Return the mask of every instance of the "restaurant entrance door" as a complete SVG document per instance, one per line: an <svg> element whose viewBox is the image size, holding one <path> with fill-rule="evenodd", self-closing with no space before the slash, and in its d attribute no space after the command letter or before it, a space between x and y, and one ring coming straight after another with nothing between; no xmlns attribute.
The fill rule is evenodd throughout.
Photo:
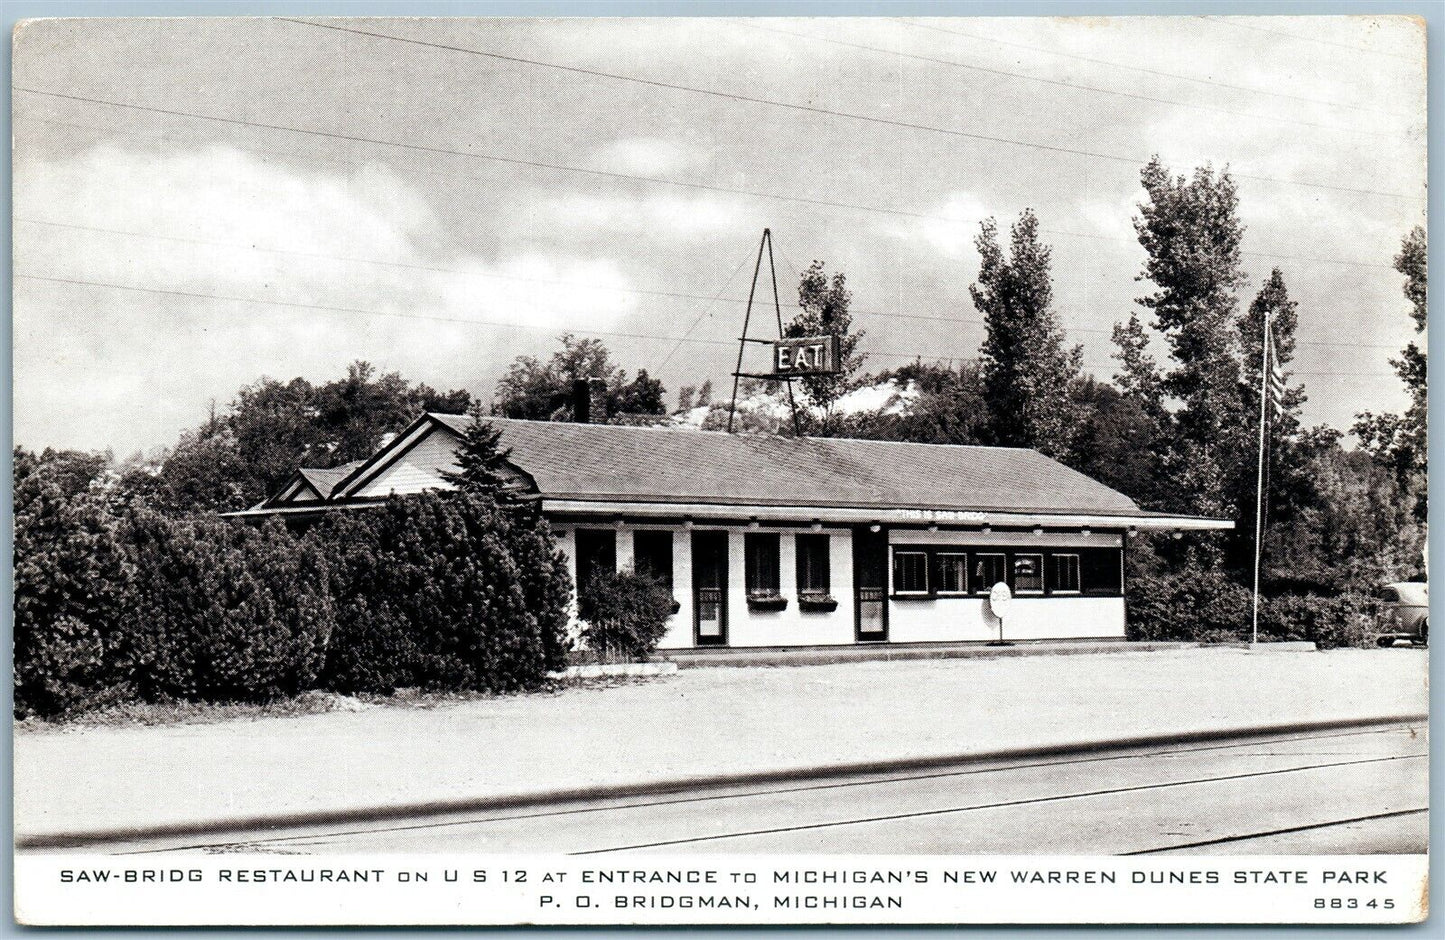
<svg viewBox="0 0 1445 940"><path fill-rule="evenodd" d="M728 543L726 532L708 531L694 531L692 535L692 556L695 623L695 643L699 646L722 646L727 644Z"/></svg>
<svg viewBox="0 0 1445 940"><path fill-rule="evenodd" d="M860 642L878 642L888 640L887 606L888 568L888 550L887 531L881 528L875 532L866 527L858 527L852 532L855 605L855 639Z"/></svg>

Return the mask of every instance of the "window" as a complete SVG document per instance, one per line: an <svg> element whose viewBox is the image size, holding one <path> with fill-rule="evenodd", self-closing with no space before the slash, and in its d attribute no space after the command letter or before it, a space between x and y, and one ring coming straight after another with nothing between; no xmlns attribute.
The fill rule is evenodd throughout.
<svg viewBox="0 0 1445 940"><path fill-rule="evenodd" d="M1050 556L1050 593L1059 594L1080 594L1080 559L1078 554L1055 554Z"/></svg>
<svg viewBox="0 0 1445 940"><path fill-rule="evenodd" d="M649 575L657 579L671 592L673 585L673 537L671 532L663 531L635 531L634 536L634 570L640 573Z"/></svg>
<svg viewBox="0 0 1445 940"><path fill-rule="evenodd" d="M922 551L895 551L893 555L893 590L895 594L925 594L929 593L928 574L928 554Z"/></svg>
<svg viewBox="0 0 1445 940"><path fill-rule="evenodd" d="M828 595L830 588L830 539L828 535L800 534L795 537L797 587L799 594L815 594Z"/></svg>
<svg viewBox="0 0 1445 940"><path fill-rule="evenodd" d="M1039 554L1015 554L1013 558L1013 591L1017 594L1043 594L1043 556Z"/></svg>
<svg viewBox="0 0 1445 940"><path fill-rule="evenodd" d="M592 579L600 572L613 573L616 569L616 532L612 530L577 529L575 535L575 551L576 573L579 613L582 619L590 619L593 609L591 594Z"/></svg>
<svg viewBox="0 0 1445 940"><path fill-rule="evenodd" d="M776 595L780 592L779 569L779 535L775 533L745 533L745 581L747 593L751 595Z"/></svg>
<svg viewBox="0 0 1445 940"><path fill-rule="evenodd" d="M1120 596L1122 592L1122 552L1117 547L1079 550L1081 572L1080 577L1082 593L1091 596Z"/></svg>
<svg viewBox="0 0 1445 940"><path fill-rule="evenodd" d="M939 594L967 594L967 555L962 553L940 553L936 556L938 561L937 590Z"/></svg>
<svg viewBox="0 0 1445 940"><path fill-rule="evenodd" d="M976 594L988 594L994 584L1005 580L1005 558L1004 554L984 553L976 553L973 557L973 589Z"/></svg>

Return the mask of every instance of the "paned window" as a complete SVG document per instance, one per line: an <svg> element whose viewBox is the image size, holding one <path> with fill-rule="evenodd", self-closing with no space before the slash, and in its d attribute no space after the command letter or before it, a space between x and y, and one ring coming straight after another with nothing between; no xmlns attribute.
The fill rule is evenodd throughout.
<svg viewBox="0 0 1445 940"><path fill-rule="evenodd" d="M940 553L936 556L938 561L937 590L938 594L965 594L968 589L968 573L967 556L963 553Z"/></svg>
<svg viewBox="0 0 1445 940"><path fill-rule="evenodd" d="M1057 594L1076 594L1080 592L1080 559L1078 554L1055 554L1050 556L1050 592Z"/></svg>
<svg viewBox="0 0 1445 940"><path fill-rule="evenodd" d="M977 553L973 555L972 576L973 591L977 594L988 594L994 584L1005 580L1005 558L1004 554L986 553Z"/></svg>
<svg viewBox="0 0 1445 940"><path fill-rule="evenodd" d="M1013 573L1013 592L1017 594L1043 594L1043 556L1039 554L1014 554L1012 563Z"/></svg>
<svg viewBox="0 0 1445 940"><path fill-rule="evenodd" d="M928 577L928 554L922 551L895 551L893 555L893 591L897 594L927 594L929 590Z"/></svg>

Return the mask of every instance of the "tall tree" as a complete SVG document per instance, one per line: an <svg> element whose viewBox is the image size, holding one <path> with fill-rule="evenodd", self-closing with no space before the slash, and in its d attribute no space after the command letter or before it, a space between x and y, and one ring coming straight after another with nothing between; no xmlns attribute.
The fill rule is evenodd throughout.
<svg viewBox="0 0 1445 940"><path fill-rule="evenodd" d="M1209 165L1195 169L1192 176L1174 175L1155 157L1143 168L1140 179L1147 196L1133 225L1148 256L1141 276L1156 288L1135 302L1153 312L1157 327L1169 346L1174 367L1162 375L1161 388L1166 397L1179 401L1165 472L1178 482L1182 510L1234 518L1239 508L1229 490L1227 465L1245 447L1241 439L1248 425L1240 411L1238 338L1233 326L1238 303L1236 292L1245 281L1240 266L1240 248L1244 230L1237 216L1238 199L1235 184L1227 169L1216 173Z"/></svg>
<svg viewBox="0 0 1445 940"><path fill-rule="evenodd" d="M992 218L985 220L975 241L981 260L977 282L969 286L973 304L984 316L987 333L981 352L983 385L990 412L990 436L996 444L1034 448L1055 457L1069 453L1075 428L1069 385L1079 375L1082 347L1066 348L1064 334L1053 309L1051 265L1051 249L1039 241L1038 220L1032 210L1026 209L1012 228L1008 255L999 243L997 225Z"/></svg>
<svg viewBox="0 0 1445 940"><path fill-rule="evenodd" d="M1360 413L1352 430L1375 459L1391 468L1402 491L1409 493L1415 519L1422 524L1426 519L1427 505L1425 480L1428 466L1427 416L1427 386L1428 374L1426 353L1412 340L1404 349L1400 358L1390 361L1411 396L1411 404L1404 415ZM1417 225L1403 240L1401 250L1394 260L1394 268L1405 276L1404 293L1409 302L1417 333L1423 333L1427 324L1427 244L1425 230Z"/></svg>
<svg viewBox="0 0 1445 940"><path fill-rule="evenodd" d="M798 292L800 311L784 327L785 337L836 335L840 341L840 375L804 377L800 382L807 401L818 412L816 424L811 430L824 435L831 433L836 423L835 404L852 386L853 379L866 357L856 351L867 331L853 330L850 308L852 294L847 288L845 274L836 271L830 279L825 272L825 263L816 259L801 276Z"/></svg>

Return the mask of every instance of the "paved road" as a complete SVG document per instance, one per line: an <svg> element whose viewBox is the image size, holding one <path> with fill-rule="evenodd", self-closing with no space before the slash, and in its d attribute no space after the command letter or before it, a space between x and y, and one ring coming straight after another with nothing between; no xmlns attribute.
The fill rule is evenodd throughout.
<svg viewBox="0 0 1445 940"><path fill-rule="evenodd" d="M316 853L431 852L568 853L583 854L657 852L985 854L1222 854L1415 853L1427 849L1427 747L1424 728L1400 725L1139 749L1025 761L969 763L923 772L704 790L695 793L316 827L242 837L181 838L91 847L87 851L120 852L160 851Z"/></svg>

